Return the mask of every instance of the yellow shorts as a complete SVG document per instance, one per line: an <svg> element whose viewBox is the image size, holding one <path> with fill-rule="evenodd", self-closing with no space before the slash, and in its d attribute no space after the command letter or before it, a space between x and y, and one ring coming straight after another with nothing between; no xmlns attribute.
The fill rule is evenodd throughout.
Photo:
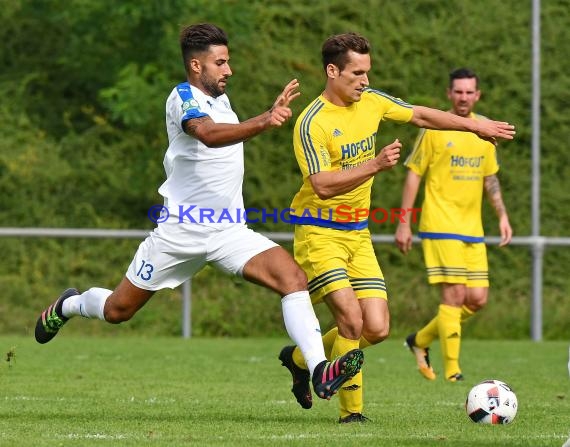
<svg viewBox="0 0 570 447"><path fill-rule="evenodd" d="M374 251L369 230L339 230L307 225L296 225L294 237L294 255L296 260L307 274L309 282L309 290L313 304L320 302L324 296L339 289L351 287L358 298L380 298L387 299L385 281Z"/></svg>
<svg viewBox="0 0 570 447"><path fill-rule="evenodd" d="M489 287L488 270L488 264L486 251L486 247L484 243L469 243L458 240L446 239L422 239L422 245L425 263L427 270L428 280L429 284L443 283L466 284L467 287Z"/></svg>

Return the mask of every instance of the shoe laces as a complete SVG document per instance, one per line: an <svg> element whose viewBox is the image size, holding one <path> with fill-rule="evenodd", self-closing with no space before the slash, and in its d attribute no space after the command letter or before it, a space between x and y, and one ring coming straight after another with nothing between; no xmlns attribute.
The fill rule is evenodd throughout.
<svg viewBox="0 0 570 447"><path fill-rule="evenodd" d="M57 313L54 306L52 310L46 314L44 326L45 326L49 329L54 330L58 330L63 326L65 322Z"/></svg>

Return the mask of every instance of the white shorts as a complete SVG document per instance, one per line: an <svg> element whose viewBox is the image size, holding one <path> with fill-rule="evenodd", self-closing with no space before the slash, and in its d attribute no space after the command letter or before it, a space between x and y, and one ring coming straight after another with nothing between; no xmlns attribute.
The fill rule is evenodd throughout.
<svg viewBox="0 0 570 447"><path fill-rule="evenodd" d="M158 226L140 245L125 275L131 283L138 287L146 290L157 291L164 288L175 288L190 278L209 262L224 271L232 274L241 275L244 265L256 255L279 245L244 225L234 225L221 229L206 226L174 223L163 223Z"/></svg>

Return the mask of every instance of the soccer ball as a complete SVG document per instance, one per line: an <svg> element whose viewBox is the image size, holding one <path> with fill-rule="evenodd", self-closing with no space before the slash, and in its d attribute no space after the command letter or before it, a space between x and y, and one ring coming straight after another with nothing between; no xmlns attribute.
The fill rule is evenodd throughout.
<svg viewBox="0 0 570 447"><path fill-rule="evenodd" d="M467 414L471 420L477 423L488 424L507 424L513 421L517 413L518 405L517 398L514 392L506 383L494 379L490 379L482 382L474 386L470 391L467 397L465 406Z"/></svg>

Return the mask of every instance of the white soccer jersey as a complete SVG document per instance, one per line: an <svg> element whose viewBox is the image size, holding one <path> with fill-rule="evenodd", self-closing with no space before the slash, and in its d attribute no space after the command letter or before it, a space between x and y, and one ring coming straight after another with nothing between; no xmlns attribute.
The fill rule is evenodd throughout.
<svg viewBox="0 0 570 447"><path fill-rule="evenodd" d="M239 123L238 117L232 109L228 97L224 94L216 98L208 96L187 82L183 82L175 87L166 101L166 125L169 143L163 162L166 174L166 181L159 187L159 193L164 197L166 206L170 214L169 221L176 220L221 228L239 222L236 216L243 215L244 208L242 190L244 169L243 142L218 148L211 148L184 132L182 125L186 121L197 117L209 116L215 123Z"/></svg>

